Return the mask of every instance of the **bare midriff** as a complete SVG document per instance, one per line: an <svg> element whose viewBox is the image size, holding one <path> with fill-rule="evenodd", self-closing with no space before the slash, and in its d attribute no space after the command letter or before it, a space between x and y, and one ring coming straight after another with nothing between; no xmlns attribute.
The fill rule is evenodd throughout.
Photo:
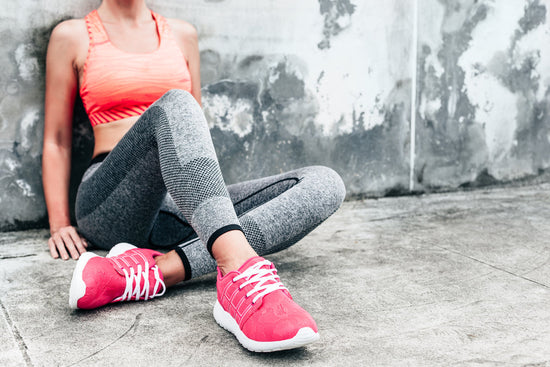
<svg viewBox="0 0 550 367"><path fill-rule="evenodd" d="M103 124L94 125L93 129L95 142L94 147L93 157L97 156L98 154L110 152L134 124L138 120L139 116L134 116Z"/></svg>

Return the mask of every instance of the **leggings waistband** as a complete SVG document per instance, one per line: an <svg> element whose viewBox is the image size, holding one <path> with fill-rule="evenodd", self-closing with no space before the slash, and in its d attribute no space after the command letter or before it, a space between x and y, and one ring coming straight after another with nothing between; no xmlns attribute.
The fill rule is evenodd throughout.
<svg viewBox="0 0 550 367"><path fill-rule="evenodd" d="M100 163L101 162L107 157L110 152L104 152L106 153L101 153L99 154L91 160L90 165L90 166L96 163Z"/></svg>

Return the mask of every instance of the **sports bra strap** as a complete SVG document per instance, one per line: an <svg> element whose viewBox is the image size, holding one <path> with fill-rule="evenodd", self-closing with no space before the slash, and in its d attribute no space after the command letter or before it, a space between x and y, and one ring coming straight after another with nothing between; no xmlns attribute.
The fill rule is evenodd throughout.
<svg viewBox="0 0 550 367"><path fill-rule="evenodd" d="M153 16L156 22L158 29L159 34L161 38L162 39L166 37L167 37L171 38L172 36L167 20L162 16L154 12L152 12L152 16Z"/></svg>
<svg viewBox="0 0 550 367"><path fill-rule="evenodd" d="M89 38L92 44L98 44L109 41L109 38L98 14L96 9L91 12L85 17ZM160 36L161 39L166 38L164 37L172 38L173 36L170 30L167 20L163 17L151 11L153 17L155 18Z"/></svg>
<svg viewBox="0 0 550 367"><path fill-rule="evenodd" d="M102 24L96 9L94 10L88 14L85 18L86 23L89 37L91 44L99 44L105 42L109 40L108 36Z"/></svg>

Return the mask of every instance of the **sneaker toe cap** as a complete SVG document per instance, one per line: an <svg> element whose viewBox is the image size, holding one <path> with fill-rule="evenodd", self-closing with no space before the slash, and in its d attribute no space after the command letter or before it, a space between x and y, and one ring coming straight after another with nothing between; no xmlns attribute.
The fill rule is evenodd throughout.
<svg viewBox="0 0 550 367"><path fill-rule="evenodd" d="M258 341L281 341L290 339L296 336L299 330L303 328L310 328L316 334L318 330L315 322L308 312L302 308L281 292L281 294L270 294L265 297L261 305L244 324L242 329L245 335L251 339Z"/></svg>

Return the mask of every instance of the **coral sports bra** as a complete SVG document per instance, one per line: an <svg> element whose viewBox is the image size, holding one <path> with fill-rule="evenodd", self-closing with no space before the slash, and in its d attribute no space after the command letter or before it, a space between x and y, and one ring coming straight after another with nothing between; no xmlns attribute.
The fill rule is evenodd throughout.
<svg viewBox="0 0 550 367"><path fill-rule="evenodd" d="M87 57L84 65L80 95L92 126L123 119L128 117L141 115L150 105L170 89L182 89L191 92L191 78L187 62L173 35L165 18L151 11L156 24L159 37L159 46L155 51L148 53L129 53L118 48L111 43L96 9L85 17L90 42Z"/></svg>

